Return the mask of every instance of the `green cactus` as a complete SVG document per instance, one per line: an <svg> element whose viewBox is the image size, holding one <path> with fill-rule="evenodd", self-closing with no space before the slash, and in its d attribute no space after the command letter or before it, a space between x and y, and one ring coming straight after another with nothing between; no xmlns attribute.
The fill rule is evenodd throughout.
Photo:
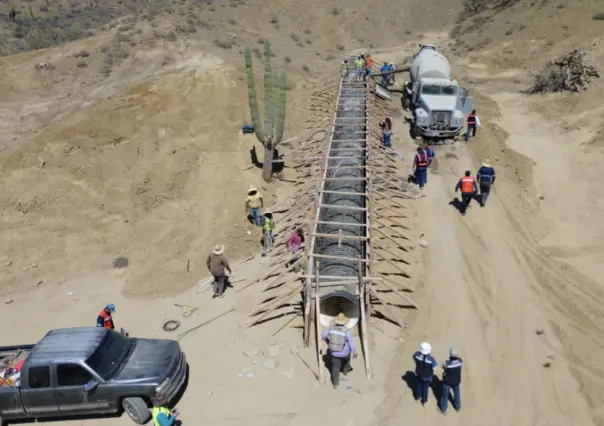
<svg viewBox="0 0 604 426"><path fill-rule="evenodd" d="M282 71L278 77L271 68L271 58L273 54L269 41L264 41L264 126L261 121L257 96L256 84L254 76L251 50L246 45L244 52L247 80L250 112L255 133L258 139L264 146L264 153L263 176L268 182L272 175L272 167L273 151L283 139L284 125L286 113L286 75Z"/></svg>

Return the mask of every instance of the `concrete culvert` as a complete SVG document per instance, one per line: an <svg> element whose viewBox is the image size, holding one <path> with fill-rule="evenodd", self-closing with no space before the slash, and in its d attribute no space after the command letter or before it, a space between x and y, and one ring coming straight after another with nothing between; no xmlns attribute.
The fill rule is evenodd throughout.
<svg viewBox="0 0 604 426"><path fill-rule="evenodd" d="M360 314L360 302L359 297L344 290L339 290L323 295L320 300L320 322L322 326L327 327L331 325L334 318L340 313L344 313L349 319L347 326L349 328L356 326L359 320Z"/></svg>

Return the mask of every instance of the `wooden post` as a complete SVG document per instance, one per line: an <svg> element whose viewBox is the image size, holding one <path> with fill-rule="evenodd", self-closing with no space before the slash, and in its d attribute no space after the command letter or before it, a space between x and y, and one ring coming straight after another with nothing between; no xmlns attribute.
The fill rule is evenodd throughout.
<svg viewBox="0 0 604 426"><path fill-rule="evenodd" d="M315 282L315 312L316 334L316 351L319 373L319 378L320 384L325 384L324 369L322 364L321 349L321 335L320 312L320 305L319 282L319 261L315 261L315 266L316 275Z"/></svg>
<svg viewBox="0 0 604 426"><path fill-rule="evenodd" d="M365 291L363 283L364 283L362 275L361 262L359 257L357 265L359 272L359 280L358 284L359 286L360 308L360 323L363 353L364 357L366 373L367 378L371 379L372 376L370 368L369 355L369 350L367 334L367 330L365 308Z"/></svg>
<svg viewBox="0 0 604 426"><path fill-rule="evenodd" d="M304 332L303 330L304 347L308 347L310 340L310 330L311 314L310 291L311 293L310 279L306 279L305 288L305 292L303 301L304 305Z"/></svg>

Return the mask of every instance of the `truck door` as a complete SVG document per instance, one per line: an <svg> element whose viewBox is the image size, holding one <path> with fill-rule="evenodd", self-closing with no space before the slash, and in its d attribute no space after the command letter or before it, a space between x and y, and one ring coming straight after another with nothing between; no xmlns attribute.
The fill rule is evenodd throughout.
<svg viewBox="0 0 604 426"><path fill-rule="evenodd" d="M466 89L462 89L459 97L458 95L457 101L456 110L462 111L464 115L468 115L472 111L473 107L473 97L468 96L469 91Z"/></svg>
<svg viewBox="0 0 604 426"><path fill-rule="evenodd" d="M70 364L58 364L56 368L57 380L56 392L58 404L59 412L70 412L71 414L80 413L90 413L104 411L95 398L90 396L90 393L85 390L84 386L89 382L94 379L90 372L80 365L68 363Z"/></svg>
<svg viewBox="0 0 604 426"><path fill-rule="evenodd" d="M25 378L22 372L21 389L21 399L29 415L33 417L56 416L58 409L58 405L55 398L55 393L51 381L51 370L50 366L31 366L25 370Z"/></svg>
<svg viewBox="0 0 604 426"><path fill-rule="evenodd" d="M12 387L6 386L2 386L0 389L0 418L6 419L14 418L27 417L19 394L19 387L13 386Z"/></svg>

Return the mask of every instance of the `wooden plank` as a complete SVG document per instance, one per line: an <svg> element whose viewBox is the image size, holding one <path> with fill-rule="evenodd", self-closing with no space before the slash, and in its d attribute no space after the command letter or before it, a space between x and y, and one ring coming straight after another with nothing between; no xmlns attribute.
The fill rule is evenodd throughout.
<svg viewBox="0 0 604 426"><path fill-rule="evenodd" d="M337 226L341 226L360 227L366 227L370 226L366 224L361 224L347 223L332 221L310 221L311 223L316 224L321 224Z"/></svg>
<svg viewBox="0 0 604 426"><path fill-rule="evenodd" d="M320 385L325 383L324 369L322 364L321 349L321 335L320 312L320 304L319 281L319 261L316 261L315 264L316 277L315 286L315 312L316 334L316 353L319 371L319 375Z"/></svg>
<svg viewBox="0 0 604 426"><path fill-rule="evenodd" d="M309 257L324 258L326 259L341 260L353 261L357 259L353 258L344 256L342 256L324 255L318 254L310 254ZM367 263L370 261L366 259L367 260L362 260L362 262Z"/></svg>
<svg viewBox="0 0 604 426"><path fill-rule="evenodd" d="M361 334L362 342L366 373L367 378L370 379L372 377L370 365L370 358L368 340L368 333L366 319L365 303L364 290L364 286L362 278L361 267L361 260L359 257L357 260L357 265L359 272L359 278L358 283L359 287L360 307L360 314Z"/></svg>
<svg viewBox="0 0 604 426"><path fill-rule="evenodd" d="M404 321L402 321L396 313L392 310L388 304L374 289L370 289L370 294L378 300L382 305L376 309L383 309L383 311L389 315L383 315L396 323L401 327L404 325Z"/></svg>
<svg viewBox="0 0 604 426"><path fill-rule="evenodd" d="M341 235L335 234L331 234L315 233L314 235L319 238L334 239L342 241L348 240L359 241L367 241L368 239L367 237L353 236Z"/></svg>
<svg viewBox="0 0 604 426"><path fill-rule="evenodd" d="M319 190L319 193L331 194L340 195L345 195L364 196L369 195L365 192L355 192L339 191Z"/></svg>
<svg viewBox="0 0 604 426"><path fill-rule="evenodd" d="M368 210L366 208L349 206L334 205L320 204L319 207L326 210L331 209L345 210L352 211L364 211Z"/></svg>

